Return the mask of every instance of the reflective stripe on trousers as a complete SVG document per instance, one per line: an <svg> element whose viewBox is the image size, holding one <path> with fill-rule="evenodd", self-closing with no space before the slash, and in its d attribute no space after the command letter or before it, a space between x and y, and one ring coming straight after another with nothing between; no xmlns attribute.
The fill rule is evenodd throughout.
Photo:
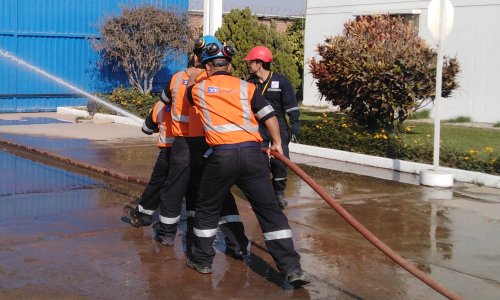
<svg viewBox="0 0 500 300"><path fill-rule="evenodd" d="M180 215L176 217L173 218L165 217L161 215L159 217L160 222L166 224L177 224L180 220Z"/></svg>

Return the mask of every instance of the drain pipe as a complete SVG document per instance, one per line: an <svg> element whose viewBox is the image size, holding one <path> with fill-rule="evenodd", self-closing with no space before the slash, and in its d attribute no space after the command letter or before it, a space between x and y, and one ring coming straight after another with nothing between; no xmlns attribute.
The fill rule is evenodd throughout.
<svg viewBox="0 0 500 300"><path fill-rule="evenodd" d="M333 209L371 243L398 264L427 285L449 299L462 299L460 296L442 286L442 285L425 274L394 251L374 235L339 204L308 175L294 163L284 156L275 151L271 151L271 155L283 162L286 166L292 170L300 177L330 205ZM266 153L267 149L261 149Z"/></svg>

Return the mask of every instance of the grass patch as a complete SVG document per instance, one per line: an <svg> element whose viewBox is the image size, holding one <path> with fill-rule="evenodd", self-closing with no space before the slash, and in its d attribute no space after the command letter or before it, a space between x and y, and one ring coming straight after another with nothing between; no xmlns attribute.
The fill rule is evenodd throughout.
<svg viewBox="0 0 500 300"><path fill-rule="evenodd" d="M467 152L471 150L479 151L478 155L485 157L487 156L485 149L488 147L494 148L495 152L500 152L500 131L498 130L483 128L475 128L442 124L440 137L441 141L441 146L454 149L460 152ZM409 143L415 143L412 141L416 140L423 143L433 145L434 128L434 124L412 122L410 121L405 123L411 128L411 134L408 134L403 137Z"/></svg>

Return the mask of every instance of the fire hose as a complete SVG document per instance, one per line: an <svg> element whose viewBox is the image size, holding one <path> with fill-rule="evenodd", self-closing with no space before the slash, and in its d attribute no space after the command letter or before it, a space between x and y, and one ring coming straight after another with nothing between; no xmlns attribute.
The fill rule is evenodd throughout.
<svg viewBox="0 0 500 300"><path fill-rule="evenodd" d="M433 289L449 299L462 299L459 295L447 289L439 283L425 274L389 247L379 239L358 221L338 203L310 177L294 163L284 156L275 151L271 151L271 155L275 158L280 160L300 177L317 193L344 219L360 233L364 237L371 243L395 262L403 268ZM267 151L267 149L262 149L263 151Z"/></svg>

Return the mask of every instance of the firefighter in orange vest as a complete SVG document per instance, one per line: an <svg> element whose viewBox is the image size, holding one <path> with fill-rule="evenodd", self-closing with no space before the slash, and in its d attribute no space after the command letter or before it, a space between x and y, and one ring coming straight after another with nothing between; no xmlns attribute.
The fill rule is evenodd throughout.
<svg viewBox="0 0 500 300"><path fill-rule="evenodd" d="M169 166L169 162L171 154L171 149L174 139L172 132L172 122L170 101L158 100L145 120L142 129L143 132L149 135L159 132L157 146L160 151L147 186L143 192L141 198L135 207L129 203L125 204L123 208L125 216L129 219L131 225L135 227L148 226L153 222L153 215L160 202L160 191L167 177Z"/></svg>
<svg viewBox="0 0 500 300"><path fill-rule="evenodd" d="M231 76L228 72L234 51L231 46L223 46L219 43L207 44L203 52L203 63L209 78L196 82L200 71L190 67L187 94L188 99L200 112L201 120L205 129L205 137L213 152L209 156L200 187L196 207L194 231L195 237L193 247L187 261L187 266L203 274L211 273L215 252L212 246L217 230L219 214L222 208L225 193L235 184L241 189L248 199L256 215L264 235L265 243L279 270L296 289L309 283L301 268L299 255L294 249L291 230L286 217L276 202L268 166L268 156L260 150L261 137L259 133L259 121L265 124L270 134L273 143L271 149L282 153L279 125L273 108L256 89L255 85Z"/></svg>
<svg viewBox="0 0 500 300"><path fill-rule="evenodd" d="M204 137L204 131L199 117L195 109L187 101L185 92L188 79L188 74L184 70L174 74L170 83L162 94L163 98L172 99L172 131L175 138L172 149L169 174L161 193L160 216L160 222L155 224L155 239L165 245L172 245L175 237L180 217L182 201L185 196L186 202L187 219L186 250L189 255L190 244L194 219L194 207L206 159L202 156L209 148ZM244 233L244 227L241 221L233 195L228 190L225 195L224 209L221 213L219 223L221 229L225 236L226 245L225 254L241 260L246 253L250 243ZM214 36L209 35L195 40L194 57L195 65L199 65L202 49L209 43L218 42ZM205 78L207 74L201 73L200 79Z"/></svg>
<svg viewBox="0 0 500 300"><path fill-rule="evenodd" d="M298 142L300 126L300 112L293 88L290 82L284 75L271 71L270 67L272 60L272 54L270 50L263 46L256 46L250 50L245 58L250 76L250 82L256 84L259 91L264 97L274 108L280 127L280 132L282 139L282 146L285 156L289 159L289 152L288 145L290 141L294 142ZM274 190L278 203L281 208L285 208L288 204L284 196L287 178L287 168L282 162L276 159L271 159L270 163ZM268 148L270 140L269 133L261 123L260 132L264 140L263 146ZM285 116L286 114L291 125L289 125Z"/></svg>

